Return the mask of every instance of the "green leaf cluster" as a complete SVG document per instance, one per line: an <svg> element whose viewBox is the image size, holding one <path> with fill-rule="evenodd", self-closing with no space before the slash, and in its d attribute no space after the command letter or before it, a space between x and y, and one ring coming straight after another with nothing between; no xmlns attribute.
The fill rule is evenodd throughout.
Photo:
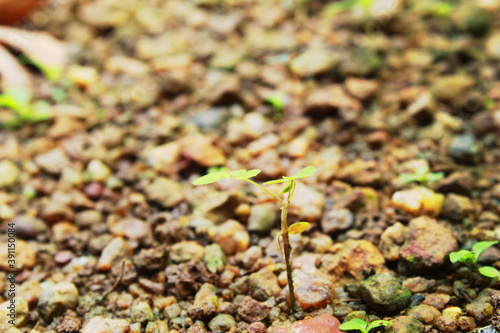
<svg viewBox="0 0 500 333"><path fill-rule="evenodd" d="M294 175L289 177L284 176L280 179L269 181L264 183L264 185L267 185L279 183L285 183L284 187L283 188L280 192L282 194L287 193L291 190L295 180L298 179L302 178L309 177L316 172L315 168L311 166L302 169Z"/></svg>
<svg viewBox="0 0 500 333"><path fill-rule="evenodd" d="M403 173L398 176L398 178L406 183L414 182L418 182L422 184L426 183L427 182L435 182L443 178L445 173L441 172L433 173L429 172L429 170L428 166L426 166L417 169L415 174Z"/></svg>
<svg viewBox="0 0 500 333"><path fill-rule="evenodd" d="M339 329L344 331L353 330L357 330L363 333L367 333L371 330L378 327L384 326L388 326L392 325L392 323L388 321L382 320L376 320L369 324L363 320L358 318L353 318L353 319L349 321L342 324L339 328Z"/></svg>
<svg viewBox="0 0 500 333"><path fill-rule="evenodd" d="M355 9L360 8L367 10L373 5L374 0L342 0L340 1L334 2L326 6L323 12L324 16L330 17L343 12L350 11Z"/></svg>
<svg viewBox="0 0 500 333"><path fill-rule="evenodd" d="M456 9L457 5L457 1L447 1L423 0L414 1L413 9L417 12L426 15L430 15L438 17L448 17Z"/></svg>
<svg viewBox="0 0 500 333"><path fill-rule="evenodd" d="M285 108L287 104L288 96L284 93L279 91L275 91L268 95L265 99L268 102L277 110L281 111Z"/></svg>
<svg viewBox="0 0 500 333"><path fill-rule="evenodd" d="M16 116L3 122L3 125L7 127L15 127L25 123L35 123L49 119L54 115L50 104L46 101L38 101L32 104L32 94L30 90L25 88L18 88L14 89L12 88L7 90L2 94L0 94L0 107L5 107L11 109L16 112Z"/></svg>
<svg viewBox="0 0 500 333"><path fill-rule="evenodd" d="M206 175L199 178L193 181L193 185L204 185L213 183L219 181L223 179L233 178L241 180L246 180L250 178L254 177L262 171L258 169L253 169L248 171L244 169L237 170L232 172L226 169L220 171L210 172Z"/></svg>
<svg viewBox="0 0 500 333"><path fill-rule="evenodd" d="M478 268L478 260L481 255L485 250L494 245L498 243L498 241L484 241L482 242L478 242L473 245L472 251L462 250L450 253L450 260L452 263L461 262L466 264L476 269L478 269L479 273L489 278L498 278L500 274L498 270L494 268L489 266L485 266Z"/></svg>

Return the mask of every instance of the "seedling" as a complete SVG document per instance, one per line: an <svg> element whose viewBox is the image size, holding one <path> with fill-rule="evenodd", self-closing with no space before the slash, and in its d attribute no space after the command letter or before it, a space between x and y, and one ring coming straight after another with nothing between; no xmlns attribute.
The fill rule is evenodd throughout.
<svg viewBox="0 0 500 333"><path fill-rule="evenodd" d="M462 250L455 252L450 253L450 261L453 263L460 262L464 263L473 269L479 271L479 273L489 278L494 279L498 278L500 274L498 270L493 267L489 266L478 267L478 260L481 255L485 250L494 245L498 243L498 241L484 241L482 242L478 242L474 244L471 251L466 250Z"/></svg>
<svg viewBox="0 0 500 333"><path fill-rule="evenodd" d="M287 105L289 101L289 97L285 94L279 91L275 91L271 93L264 99L273 106L274 116L277 120L282 120L284 110Z"/></svg>
<svg viewBox="0 0 500 333"><path fill-rule="evenodd" d="M445 173L441 172L433 173L429 172L429 167L427 165L417 168L417 169L415 174L404 173L400 174L398 178L403 181L407 183L414 182L418 182L422 184L424 184L427 182L435 182L443 178Z"/></svg>
<svg viewBox="0 0 500 333"><path fill-rule="evenodd" d="M351 11L357 8L361 8L366 10L370 8L374 0L342 0L337 2L332 3L327 6L324 11L327 16L332 16L342 12Z"/></svg>
<svg viewBox="0 0 500 333"><path fill-rule="evenodd" d="M266 97L266 101L270 103L276 110L282 111L285 107L287 103L288 99L287 95L279 91L275 91L270 94Z"/></svg>
<svg viewBox="0 0 500 333"><path fill-rule="evenodd" d="M287 280L290 294L291 306L293 310L301 311L302 309L298 308L296 303L292 273L292 268L290 260L291 252L291 246L289 236L294 234L298 234L306 230L309 226L309 222L299 222L288 226L287 220L288 212L293 194L296 188L296 180L302 178L311 176L316 170L313 166L308 166L292 176L270 181L264 183L264 185L279 183L284 183L284 186L280 192L285 197L283 199L266 189L266 188L250 179L259 174L262 170L254 169L248 171L244 169L234 171L230 171L226 169L213 172L199 178L192 183L195 185L204 185L216 182L223 179L233 178L246 181L260 188L275 199L281 203L281 232L277 235L278 242L287 270ZM281 243L280 238L283 242Z"/></svg>
<svg viewBox="0 0 500 333"><path fill-rule="evenodd" d="M53 116L50 104L46 101L38 101L32 104L32 93L27 89L20 88L16 89L8 89L2 94L0 94L0 107L5 107L13 110L16 114L16 116L2 123L8 127L14 127L22 124L23 123L34 123L46 120Z"/></svg>
<svg viewBox="0 0 500 333"><path fill-rule="evenodd" d="M392 322L387 321L383 320L376 320L369 324L363 320L358 318L355 318L351 320L342 324L339 328L339 329L344 331L353 330L357 330L361 332L362 333L367 333L371 330L378 327L388 326L392 325Z"/></svg>
<svg viewBox="0 0 500 333"><path fill-rule="evenodd" d="M424 1L414 1L414 10L419 13L426 15L430 15L440 17L448 17L456 8L456 2L452 1L439 1L428 0Z"/></svg>

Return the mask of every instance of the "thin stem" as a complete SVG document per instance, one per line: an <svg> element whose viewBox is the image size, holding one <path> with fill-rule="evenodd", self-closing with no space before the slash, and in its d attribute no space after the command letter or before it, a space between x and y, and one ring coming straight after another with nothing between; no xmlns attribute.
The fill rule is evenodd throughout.
<svg viewBox="0 0 500 333"><path fill-rule="evenodd" d="M123 277L124 272L125 260L122 261L121 272L118 278L115 282L113 286L103 294L100 301L102 302L107 296L117 288L121 281Z"/></svg>
<svg viewBox="0 0 500 333"><path fill-rule="evenodd" d="M283 207L285 204L285 202L277 196L259 184L249 179L244 179L248 182L258 187L270 195L281 203Z"/></svg>
<svg viewBox="0 0 500 333"><path fill-rule="evenodd" d="M288 284L292 310L299 310L296 304L296 300L294 292L294 288L292 272L291 257L291 246L288 231L288 225L287 220L288 210L293 192L295 188L295 182L293 180L291 192L287 193L286 202L282 207L281 221L281 225L283 241L284 254L287 273L287 280Z"/></svg>
<svg viewBox="0 0 500 333"><path fill-rule="evenodd" d="M289 206L291 203L291 199L293 195L296 188L296 184L295 180L292 180L292 187L287 197L287 202Z"/></svg>
<svg viewBox="0 0 500 333"><path fill-rule="evenodd" d="M244 179L248 182L258 187L267 193L280 202L282 206L281 219L281 236L283 240L284 257L286 266L287 274L287 281L288 283L292 310L302 310L297 306L294 292L294 288L292 272L291 257L291 246L289 238L288 229L288 225L287 220L288 210L291 200L291 198L295 190L296 184L295 180L292 180L292 187L290 191L286 195L286 201L280 198L259 184L249 179ZM278 240L279 243L279 237Z"/></svg>

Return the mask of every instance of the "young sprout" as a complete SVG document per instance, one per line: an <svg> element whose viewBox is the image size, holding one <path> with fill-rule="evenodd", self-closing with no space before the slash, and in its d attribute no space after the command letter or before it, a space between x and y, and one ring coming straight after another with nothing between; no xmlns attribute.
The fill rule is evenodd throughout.
<svg viewBox="0 0 500 333"><path fill-rule="evenodd" d="M0 107L5 107L11 109L16 112L16 117L4 122L4 125L10 127L14 127L24 123L34 123L46 120L51 118L53 114L50 104L44 100L32 103L32 94L28 89L22 88L12 89L8 89L2 94L0 94Z"/></svg>
<svg viewBox="0 0 500 333"><path fill-rule="evenodd" d="M287 103L288 97L287 95L279 91L275 91L270 94L266 97L266 101L270 103L276 110L282 111L285 107Z"/></svg>
<svg viewBox="0 0 500 333"><path fill-rule="evenodd" d="M485 250L494 245L498 243L498 241L484 241L482 242L478 242L473 245L472 251L462 250L455 252L450 253L450 261L453 263L460 262L464 263L472 268L477 271L484 276L493 279L497 279L500 274L498 270L493 267L489 266L478 267L478 260L481 255Z"/></svg>
<svg viewBox="0 0 500 333"><path fill-rule="evenodd" d="M429 168L427 165L417 169L415 174L404 173L400 174L398 178L403 181L407 183L414 182L418 182L422 184L424 184L427 182L435 182L439 180L444 177L444 173L443 172L431 173L429 172Z"/></svg>
<svg viewBox="0 0 500 333"><path fill-rule="evenodd" d="M355 9L361 9L368 10L372 4L373 4L374 0L343 0L335 2L330 4L326 7L324 11L327 16L333 16L337 14L342 12L351 11Z"/></svg>
<svg viewBox="0 0 500 333"><path fill-rule="evenodd" d="M258 187L267 193L275 199L281 204L281 232L277 235L278 242L287 270L287 279L289 290L292 310L302 310L297 307L294 291L294 287L292 273L292 268L290 260L291 252L291 246L289 236L294 234L298 234L306 230L309 226L309 222L301 222L295 223L289 226L287 221L288 211L292 197L296 188L296 180L302 178L311 176L316 170L313 166L308 166L292 176L270 181L264 183L264 185L279 183L285 183L279 194L284 194L284 198L282 199L259 184L250 179L260 173L262 170L254 169L248 171L244 169L234 171L230 171L226 169L212 172L195 180L192 184L197 185L204 185L216 182L223 179L233 178L246 181ZM283 243L279 240L282 239Z"/></svg>
<svg viewBox="0 0 500 333"><path fill-rule="evenodd" d="M368 323L363 320L358 318L355 318L351 320L342 324L339 328L339 329L344 331L353 330L357 330L361 332L362 333L367 333L371 330L378 327L384 326L388 326L392 325L392 323L388 321L382 320L378 320L374 321L368 325Z"/></svg>
<svg viewBox="0 0 500 333"><path fill-rule="evenodd" d="M280 91L275 91L271 93L264 99L273 106L274 118L277 120L282 120L284 110L287 105L289 101L289 97L284 93Z"/></svg>

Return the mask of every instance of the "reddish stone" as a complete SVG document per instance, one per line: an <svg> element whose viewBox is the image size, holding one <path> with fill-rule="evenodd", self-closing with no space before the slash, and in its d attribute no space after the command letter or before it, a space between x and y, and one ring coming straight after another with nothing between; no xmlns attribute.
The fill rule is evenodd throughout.
<svg viewBox="0 0 500 333"><path fill-rule="evenodd" d="M348 273L359 281L363 278L363 270L367 268L371 268L377 273L383 272L385 268L385 259L378 249L372 243L365 240L348 240L343 243L335 245L338 252L333 255L325 255L323 258L323 264L329 273L331 273L333 278L336 279L342 278L344 274Z"/></svg>
<svg viewBox="0 0 500 333"><path fill-rule="evenodd" d="M75 255L73 252L66 250L62 250L64 251L60 251L54 256L54 260L57 264L62 265L66 264L67 263L76 256Z"/></svg>
<svg viewBox="0 0 500 333"><path fill-rule="evenodd" d="M93 182L89 184L84 188L84 192L92 199L97 199L101 196L103 189L104 188L102 184L98 182Z"/></svg>
<svg viewBox="0 0 500 333"><path fill-rule="evenodd" d="M289 326L279 326L274 329L272 333L312 333L310 332L319 333L343 333L337 328L341 325L337 318L327 314L323 314L319 316L311 319L309 319L298 321Z"/></svg>

